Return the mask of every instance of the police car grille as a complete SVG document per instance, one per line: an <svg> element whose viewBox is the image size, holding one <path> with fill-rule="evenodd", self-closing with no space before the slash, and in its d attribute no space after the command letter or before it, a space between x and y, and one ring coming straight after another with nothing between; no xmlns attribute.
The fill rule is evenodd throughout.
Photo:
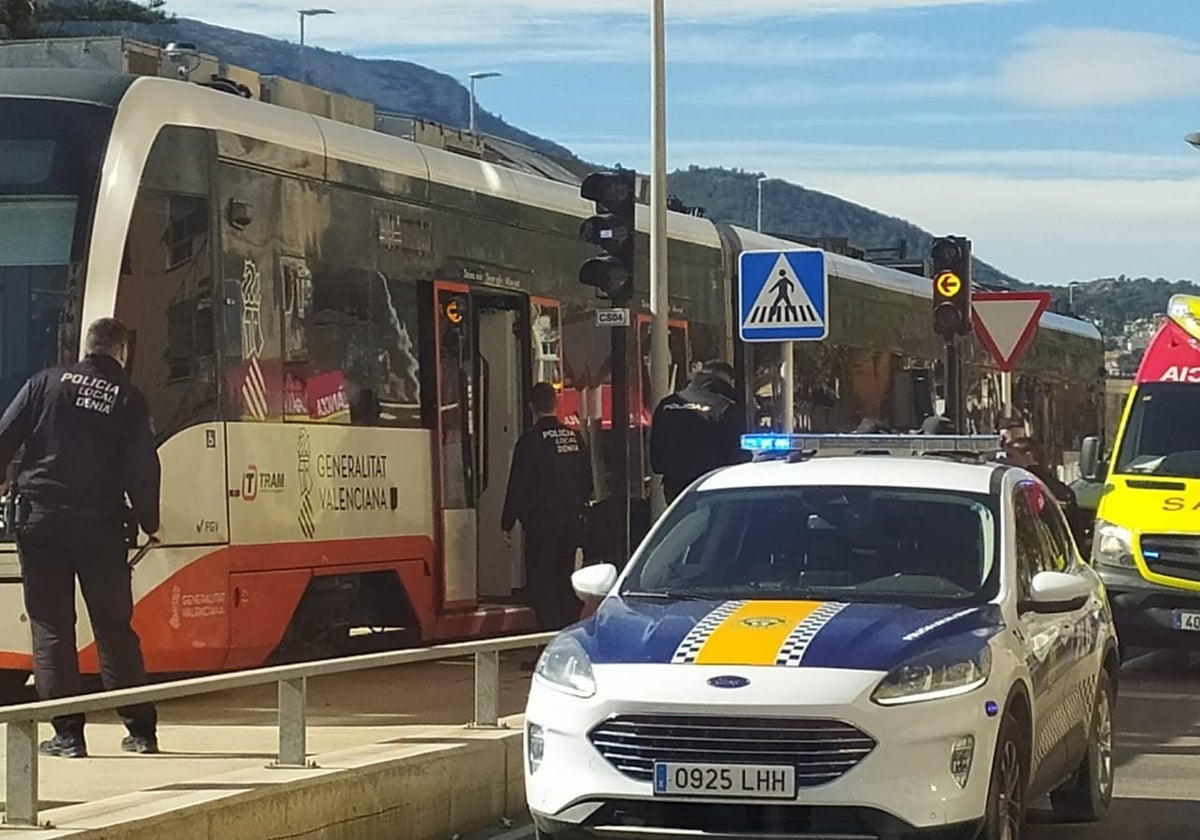
<svg viewBox="0 0 1200 840"><path fill-rule="evenodd" d="M627 715L613 717L598 725L589 734L590 741L611 765L626 776L639 781L651 782L655 761L724 764L786 764L795 766L797 787L813 787L834 781L859 764L877 745L873 738L852 725L835 720L778 718L654 715Z"/></svg>
<svg viewBox="0 0 1200 840"><path fill-rule="evenodd" d="M1150 570L1158 574L1187 580L1200 581L1200 538L1189 536L1165 535L1142 535L1141 540L1141 548L1143 556Z"/></svg>

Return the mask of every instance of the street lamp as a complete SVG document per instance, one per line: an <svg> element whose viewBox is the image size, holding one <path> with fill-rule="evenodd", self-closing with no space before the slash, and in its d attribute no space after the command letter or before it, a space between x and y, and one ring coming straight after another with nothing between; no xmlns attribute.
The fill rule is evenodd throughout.
<svg viewBox="0 0 1200 840"><path fill-rule="evenodd" d="M1073 304L1074 288L1078 285L1082 285L1085 281L1071 281L1068 283L1069 309L1071 314L1075 316L1074 302Z"/></svg>
<svg viewBox="0 0 1200 840"><path fill-rule="evenodd" d="M500 72L490 71L484 72L473 72L469 74L470 85L469 126L469 131L474 135L476 128L476 105L475 86L476 80L498 77L502 75Z"/></svg>
<svg viewBox="0 0 1200 840"><path fill-rule="evenodd" d="M300 68L300 81L307 84L305 65L305 56L304 52L305 44L305 18L309 16L326 15L336 14L333 10L325 8L309 8L298 10L300 26L299 60Z"/></svg>
<svg viewBox="0 0 1200 840"><path fill-rule="evenodd" d="M760 177L757 182L758 190L757 223L757 231L761 233L763 224L763 183L781 180L773 177Z"/></svg>
<svg viewBox="0 0 1200 840"><path fill-rule="evenodd" d="M1189 134L1184 138L1189 144L1198 149L1200 149L1200 132L1194 132Z"/></svg>

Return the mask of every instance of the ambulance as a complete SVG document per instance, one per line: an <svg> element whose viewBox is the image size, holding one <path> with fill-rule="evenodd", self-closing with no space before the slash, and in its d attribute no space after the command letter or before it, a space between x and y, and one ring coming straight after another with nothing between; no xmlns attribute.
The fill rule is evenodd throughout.
<svg viewBox="0 0 1200 840"><path fill-rule="evenodd" d="M1099 438L1085 439L1081 455L1083 478L1104 482L1093 540L1093 563L1105 582L1123 646L1200 650L1200 296L1175 295L1169 301L1168 316L1144 355L1110 454L1102 460Z"/></svg>

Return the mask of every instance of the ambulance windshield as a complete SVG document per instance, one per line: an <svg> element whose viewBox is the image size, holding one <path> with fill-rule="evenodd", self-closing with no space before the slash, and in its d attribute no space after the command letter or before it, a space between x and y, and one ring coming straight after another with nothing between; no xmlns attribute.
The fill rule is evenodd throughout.
<svg viewBox="0 0 1200 840"><path fill-rule="evenodd" d="M1195 478L1200 478L1200 384L1158 382L1139 386L1120 446L1116 464L1116 473Z"/></svg>

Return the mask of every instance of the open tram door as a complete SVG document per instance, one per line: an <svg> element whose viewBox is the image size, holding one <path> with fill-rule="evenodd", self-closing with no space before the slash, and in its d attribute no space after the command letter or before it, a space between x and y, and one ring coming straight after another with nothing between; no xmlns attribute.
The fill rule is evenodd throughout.
<svg viewBox="0 0 1200 840"><path fill-rule="evenodd" d="M527 625L532 616L519 617L513 610L516 591L524 586L523 553L519 538L507 544L499 527L510 463L517 440L527 425L527 411L530 310L527 297L498 290L474 288L458 283L435 283L437 315L437 457L439 477L439 538L442 561L442 606L447 613L477 610L483 623L468 629L472 633L518 629L512 623Z"/></svg>

